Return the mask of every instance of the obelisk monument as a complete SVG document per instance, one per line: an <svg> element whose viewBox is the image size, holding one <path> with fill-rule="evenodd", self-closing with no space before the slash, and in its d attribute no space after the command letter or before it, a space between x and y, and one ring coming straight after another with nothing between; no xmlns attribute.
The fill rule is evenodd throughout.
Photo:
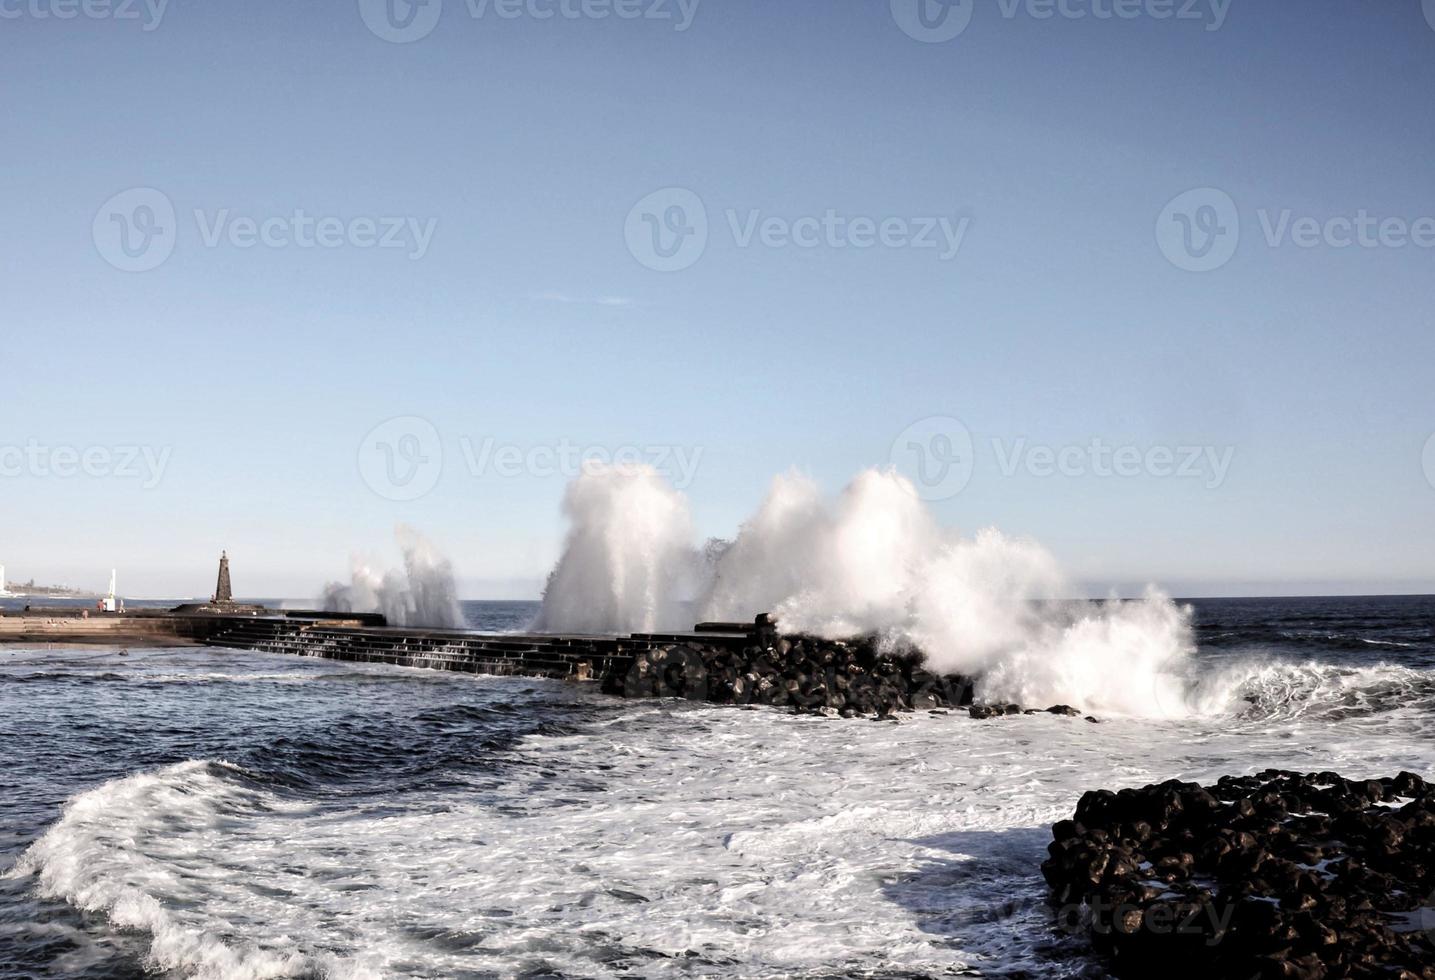
<svg viewBox="0 0 1435 980"><path fill-rule="evenodd" d="M217 585L213 600L217 604L233 604L233 598L229 564L226 551L222 553L219 565Z"/></svg>

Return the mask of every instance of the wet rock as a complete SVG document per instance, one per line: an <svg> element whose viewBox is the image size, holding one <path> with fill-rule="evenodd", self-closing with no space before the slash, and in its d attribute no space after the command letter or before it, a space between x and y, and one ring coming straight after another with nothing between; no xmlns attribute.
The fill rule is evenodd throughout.
<svg viewBox="0 0 1435 980"><path fill-rule="evenodd" d="M1380 780L1349 781L1332 772L1305 774L1268 769L1255 776L1227 776L1206 787L1174 780L1140 789L1084 793L1071 820L1056 822L1042 871L1064 928L1084 930L1118 977L1237 978L1435 977L1434 913L1430 911L1435 880L1435 790L1411 772Z"/></svg>
<svg viewBox="0 0 1435 980"><path fill-rule="evenodd" d="M679 697L722 704L775 706L823 716L891 718L897 712L938 711L971 705L973 683L960 675L937 675L927 670L919 653L899 654L879 650L875 640L836 642L801 635L779 636L774 626L764 619L758 623L747 647L692 642L667 645L635 654L626 675L605 681L605 690L631 698Z"/></svg>

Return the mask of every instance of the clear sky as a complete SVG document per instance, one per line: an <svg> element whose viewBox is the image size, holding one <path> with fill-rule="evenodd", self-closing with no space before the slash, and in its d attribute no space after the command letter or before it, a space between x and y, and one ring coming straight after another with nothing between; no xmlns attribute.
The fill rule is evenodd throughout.
<svg viewBox="0 0 1435 980"><path fill-rule="evenodd" d="M1435 590L1435 316L1435 1L971 0L946 8L932 0L565 0L210 2L0 0L0 112L6 233L0 236L0 559L11 576L100 588L116 565L131 596L205 593L220 548L229 548L240 593L303 596L347 572L351 552L389 553L396 521L419 526L453 557L465 596L535 594L561 543L565 453L633 446L683 479L701 534L731 534L777 473L795 464L835 491L863 466L893 463L913 473L944 523L1034 535L1093 589L1156 580L1184 594Z"/></svg>

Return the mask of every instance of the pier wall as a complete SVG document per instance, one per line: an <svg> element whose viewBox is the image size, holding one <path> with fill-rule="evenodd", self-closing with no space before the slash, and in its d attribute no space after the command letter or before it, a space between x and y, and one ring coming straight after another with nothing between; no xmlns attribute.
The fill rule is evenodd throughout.
<svg viewBox="0 0 1435 980"><path fill-rule="evenodd" d="M0 642L11 641L163 645L197 643L211 647L476 674L523 676L598 682L605 692L631 698L683 698L723 704L766 705L827 714L886 717L897 711L944 710L972 706L975 685L969 677L930 674L919 651L886 651L874 636L837 642L808 636L783 636L762 616L752 624L701 624L688 632L618 635L489 634L469 631L398 628L373 625L373 617L345 618L343 614L258 609L246 614L223 614L196 607L196 611L61 618L36 614L0 618ZM982 718L1021 712L1019 705L972 707ZM1051 710L1075 715L1074 709L1056 705Z"/></svg>
<svg viewBox="0 0 1435 980"><path fill-rule="evenodd" d="M600 682L603 692L630 698L681 698L721 704L764 705L832 715L885 717L899 711L946 710L971 706L974 692L971 678L929 673L919 652L886 653L873 637L831 642L807 636L782 636L762 617L753 624L701 624L691 632L596 636L531 634L519 635L381 628L269 620L239 621L205 639L206 644L337 660L495 675L514 675ZM1075 713L1060 705L1060 713Z"/></svg>
<svg viewBox="0 0 1435 980"><path fill-rule="evenodd" d="M680 643L695 642L739 648L751 642L751 633L710 629L690 633L611 635L486 634L461 631L382 628L331 622L307 622L296 620L256 619L231 622L203 638L207 645L364 663L374 663L481 674L526 676L601 681L626 677L637 655Z"/></svg>

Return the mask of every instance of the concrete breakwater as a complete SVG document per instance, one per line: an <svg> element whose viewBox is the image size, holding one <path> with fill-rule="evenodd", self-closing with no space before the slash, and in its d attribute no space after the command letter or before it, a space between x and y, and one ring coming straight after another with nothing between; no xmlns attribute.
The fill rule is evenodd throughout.
<svg viewBox="0 0 1435 980"><path fill-rule="evenodd" d="M334 621L260 617L232 621L204 638L207 645L338 660L485 674L602 681L613 675L624 676L637 654L678 643L702 642L726 646L745 644L751 635L740 626L717 624L689 633L613 635L489 634L466 631L361 626Z"/></svg>
<svg viewBox="0 0 1435 980"><path fill-rule="evenodd" d="M133 645L193 644L337 660L494 675L528 676L598 682L606 693L629 698L677 697L731 705L763 705L831 715L888 717L896 712L964 708L976 719L1024 713L1018 705L973 705L974 679L928 672L920 653L885 651L873 637L836 641L801 635L782 635L764 614L751 623L704 623L684 632L593 635L573 634L503 634L388 627L379 615L202 605L120 614L81 614L71 609L32 610L0 616L0 643L103 643ZM1076 716L1076 710L1058 705L1047 711Z"/></svg>
<svg viewBox="0 0 1435 980"><path fill-rule="evenodd" d="M897 655L881 651L873 640L826 641L804 636L781 636L764 615L752 623L702 623L689 632L618 635L485 634L458 631L379 628L292 619L254 618L234 622L203 639L208 645L340 660L497 675L535 676L599 682L606 693L629 698L677 697L726 704L757 704L848 716L886 716L895 712L965 706L972 702L972 685L968 677L936 675L924 670L919 654Z"/></svg>

